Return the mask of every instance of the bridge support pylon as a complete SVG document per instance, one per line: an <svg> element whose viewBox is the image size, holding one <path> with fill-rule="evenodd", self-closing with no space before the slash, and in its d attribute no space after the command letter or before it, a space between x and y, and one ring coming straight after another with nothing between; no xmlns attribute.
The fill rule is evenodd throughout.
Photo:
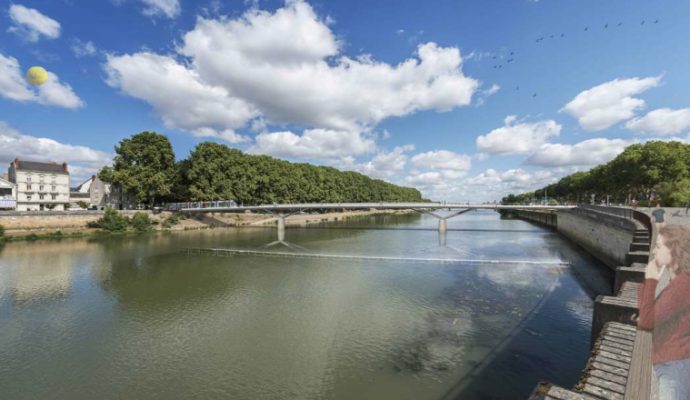
<svg viewBox="0 0 690 400"><path fill-rule="evenodd" d="M277 220L277 238L279 242L284 242L285 238L285 216L281 214L276 216Z"/></svg>
<svg viewBox="0 0 690 400"><path fill-rule="evenodd" d="M444 233L447 232L447 219L443 218L438 220L438 229L440 233Z"/></svg>

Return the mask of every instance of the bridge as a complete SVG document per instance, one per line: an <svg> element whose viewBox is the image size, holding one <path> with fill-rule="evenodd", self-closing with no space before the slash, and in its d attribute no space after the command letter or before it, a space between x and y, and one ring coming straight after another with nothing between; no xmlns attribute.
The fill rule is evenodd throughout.
<svg viewBox="0 0 690 400"><path fill-rule="evenodd" d="M444 234L447 230L447 220L470 211L482 209L493 210L543 210L554 211L560 209L570 209L577 206L563 205L510 205L488 204L477 204L454 202L378 202L356 203L302 203L292 204L238 205L233 201L212 201L208 202L194 202L169 204L165 209L187 213L239 213L248 211L255 212L261 212L272 215L277 221L278 237L278 242L284 242L285 230L285 219L290 216L310 210L322 211L329 210L411 210L432 216L439 220L438 231ZM443 215L437 212L439 210L448 210L451 214Z"/></svg>

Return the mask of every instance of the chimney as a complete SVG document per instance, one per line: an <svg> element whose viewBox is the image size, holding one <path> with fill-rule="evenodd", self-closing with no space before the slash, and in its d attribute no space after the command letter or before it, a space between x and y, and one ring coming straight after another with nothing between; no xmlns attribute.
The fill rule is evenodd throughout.
<svg viewBox="0 0 690 400"><path fill-rule="evenodd" d="M13 164L15 168L15 169L19 167L19 162L20 162L19 158L15 158L15 159L13 163Z"/></svg>
<svg viewBox="0 0 690 400"><path fill-rule="evenodd" d="M64 163L63 161L62 166L63 171L67 173L68 171L67 167L68 165L65 161Z"/></svg>

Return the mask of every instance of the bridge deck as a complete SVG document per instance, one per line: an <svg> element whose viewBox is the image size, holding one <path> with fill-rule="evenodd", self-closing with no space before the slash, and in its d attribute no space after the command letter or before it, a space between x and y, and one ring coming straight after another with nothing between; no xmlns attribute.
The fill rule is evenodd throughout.
<svg viewBox="0 0 690 400"><path fill-rule="evenodd" d="M404 210L408 209L417 210L450 209L474 209L505 210L518 209L549 210L568 209L575 208L575 206L554 206L532 205L507 205L485 204L455 203L439 203L437 202L427 203L319 203L283 204L260 205L246 206L214 206L214 202L201 203L193 204L187 207L179 208L183 212L231 212L260 211L277 212L284 211L317 210L348 209L352 210L359 209L391 209Z"/></svg>

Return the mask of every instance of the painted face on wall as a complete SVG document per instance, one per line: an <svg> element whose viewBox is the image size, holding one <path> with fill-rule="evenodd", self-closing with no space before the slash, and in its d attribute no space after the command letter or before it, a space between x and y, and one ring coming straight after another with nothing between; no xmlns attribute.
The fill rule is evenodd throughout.
<svg viewBox="0 0 690 400"><path fill-rule="evenodd" d="M664 265L670 266L672 259L670 250L665 244L664 239L662 235L658 235L654 249L654 260L658 268Z"/></svg>

